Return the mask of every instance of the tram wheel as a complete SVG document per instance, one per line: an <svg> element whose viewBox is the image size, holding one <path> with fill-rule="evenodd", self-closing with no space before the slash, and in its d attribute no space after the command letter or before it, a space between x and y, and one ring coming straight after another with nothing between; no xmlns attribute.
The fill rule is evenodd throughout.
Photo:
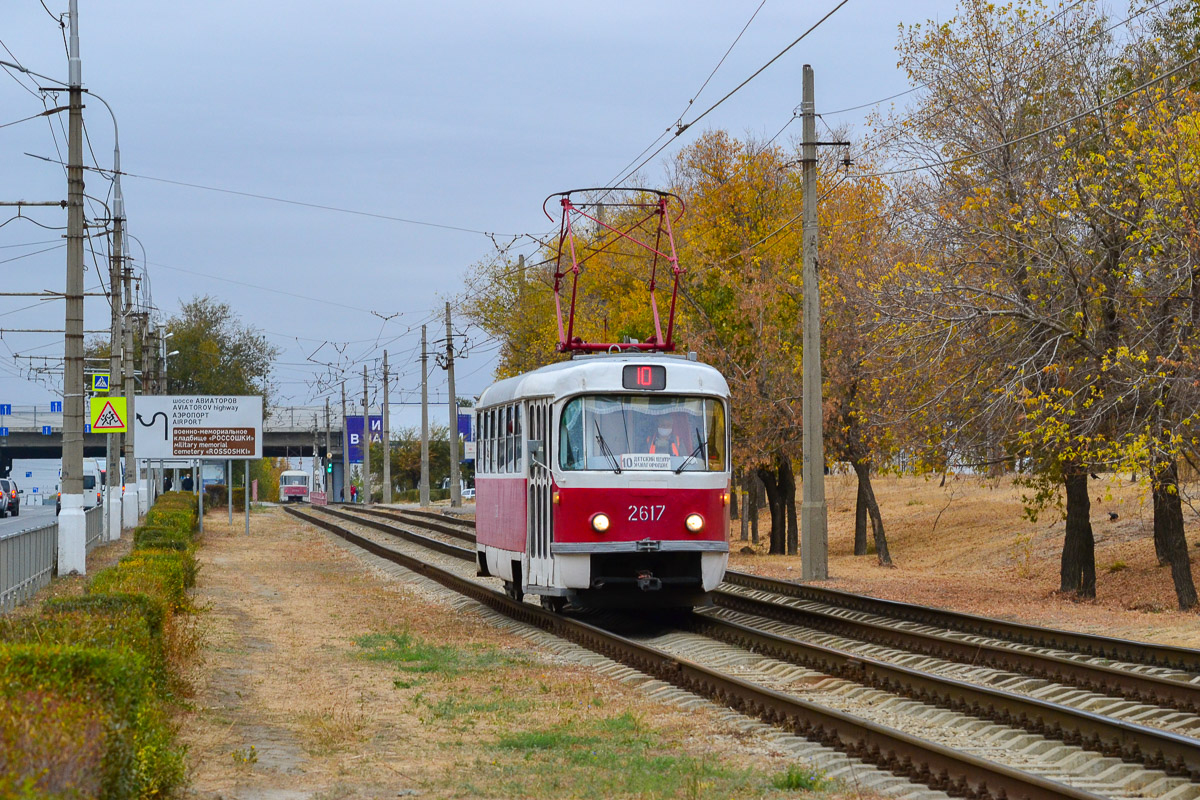
<svg viewBox="0 0 1200 800"><path fill-rule="evenodd" d="M524 593L520 584L514 581L505 581L504 584L506 594L512 599L518 602L523 600Z"/></svg>
<svg viewBox="0 0 1200 800"><path fill-rule="evenodd" d="M540 601L541 607L546 610L556 614L561 614L566 604L566 598L557 596L540 595Z"/></svg>

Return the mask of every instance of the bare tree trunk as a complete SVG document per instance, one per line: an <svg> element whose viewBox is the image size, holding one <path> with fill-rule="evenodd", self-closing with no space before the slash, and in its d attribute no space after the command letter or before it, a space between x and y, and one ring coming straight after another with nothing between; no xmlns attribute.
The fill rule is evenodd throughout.
<svg viewBox="0 0 1200 800"><path fill-rule="evenodd" d="M870 517L879 565L884 566L893 566L886 538L882 517L870 480L870 464L856 461L852 464L859 481L860 492L864 498L866 510Z"/></svg>
<svg viewBox="0 0 1200 800"><path fill-rule="evenodd" d="M796 485L790 459L786 457L781 457L778 463L779 483L779 490L783 500L783 504L786 516L786 547L788 555L797 555L799 551L799 535L797 515L795 505Z"/></svg>
<svg viewBox="0 0 1200 800"><path fill-rule="evenodd" d="M858 477L855 516L854 556L867 555L867 537L866 530L868 516L865 485L861 477Z"/></svg>
<svg viewBox="0 0 1200 800"><path fill-rule="evenodd" d="M751 543L757 545L759 542L759 513L761 488L757 473L753 470L748 470L747 516L750 520L751 534ZM745 524L745 518L742 523Z"/></svg>
<svg viewBox="0 0 1200 800"><path fill-rule="evenodd" d="M1064 470L1063 478L1066 494L1066 528L1060 568L1060 590L1065 593L1075 593L1081 597L1094 598L1096 594L1096 584L1093 530L1090 521L1090 498L1087 485L1088 473L1086 469L1075 465L1068 465Z"/></svg>
<svg viewBox="0 0 1200 800"><path fill-rule="evenodd" d="M1191 570L1184 529L1182 506L1178 485L1178 463L1172 458L1163 461L1155 466L1152 485L1154 516L1154 537L1156 548L1161 560L1163 552L1170 566L1178 603L1181 610L1189 610L1197 606L1198 600Z"/></svg>
<svg viewBox="0 0 1200 800"><path fill-rule="evenodd" d="M758 474L759 478L764 487L771 516L771 525L769 554L786 554L786 519L785 504L777 484L775 472L768 468L758 468Z"/></svg>

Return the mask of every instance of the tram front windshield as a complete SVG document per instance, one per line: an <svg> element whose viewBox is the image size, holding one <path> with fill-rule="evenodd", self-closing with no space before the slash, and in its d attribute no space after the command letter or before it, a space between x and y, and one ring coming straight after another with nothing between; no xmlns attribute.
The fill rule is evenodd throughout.
<svg viewBox="0 0 1200 800"><path fill-rule="evenodd" d="M282 486L306 486L308 481L308 475L282 475L280 482Z"/></svg>
<svg viewBox="0 0 1200 800"><path fill-rule="evenodd" d="M572 398L564 408L561 416L559 446L559 464L563 470L634 470L723 471L726 467L726 428L724 404L716 398L633 395L598 395Z"/></svg>

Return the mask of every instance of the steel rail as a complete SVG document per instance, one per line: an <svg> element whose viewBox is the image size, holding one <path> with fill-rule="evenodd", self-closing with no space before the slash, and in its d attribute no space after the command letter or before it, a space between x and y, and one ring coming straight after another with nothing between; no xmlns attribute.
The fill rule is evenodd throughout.
<svg viewBox="0 0 1200 800"><path fill-rule="evenodd" d="M1065 657L1026 651L1002 645L975 644L935 634L907 630L884 624L849 619L835 614L766 602L718 589L711 595L716 605L795 624L810 626L833 633L843 633L863 640L969 664L980 665L1031 675L1086 689L1162 706L1200 713L1200 685L1175 678L1147 675L1120 668L1093 664ZM829 602L821 599L827 592L849 600L841 607L939 626L937 615L943 613L965 620L974 619L969 615L883 600L742 573L729 571L725 580L731 584L810 601ZM467 541L474 540L468 533L421 520L412 522ZM926 616L920 618L897 612L872 611L873 602L915 610ZM1053 637L1064 632L1013 623L1013 627L1035 631L1044 630ZM1114 644L1135 646L1140 643L1112 638ZM388 512L363 511L387 518L400 519ZM979 618L985 627L994 623L1009 624L987 618ZM442 517L428 512L421 512L422 517ZM1176 651L1196 652L1181 648L1167 648ZM859 608L849 601L862 601Z"/></svg>
<svg viewBox="0 0 1200 800"><path fill-rule="evenodd" d="M725 675L660 650L621 637L591 625L514 600L501 593L356 534L330 520L285 507L287 513L322 528L375 555L398 564L512 618L545 630L687 691L703 695L732 708L885 769L951 795L994 800L1100 800L1098 795L919 739L908 734Z"/></svg>
<svg viewBox="0 0 1200 800"><path fill-rule="evenodd" d="M441 553L466 561L475 561L475 549L468 549L406 530L371 519L365 519L360 516L326 506L312 506L311 509L343 520L363 525L406 540Z"/></svg>
<svg viewBox="0 0 1200 800"><path fill-rule="evenodd" d="M384 509L352 508L353 512L403 522L409 522L434 531L474 544L477 539L474 535L463 530L441 522L445 517L435 514L396 509ZM417 520L408 519L405 515L412 515L420 513L421 519ZM438 519L425 519L426 516Z"/></svg>
<svg viewBox="0 0 1200 800"><path fill-rule="evenodd" d="M927 673L831 647L812 644L699 612L682 618L686 627L706 636L774 658L812 668L826 674L1023 730L1174 775L1200 781L1200 740L1017 694ZM745 607L736 610L768 617L776 605L749 599ZM394 526L371 524L372 528L394 535L401 535ZM450 554L471 561L473 553L460 547ZM391 514L355 509L361 513L373 513L394 519Z"/></svg>
<svg viewBox="0 0 1200 800"><path fill-rule="evenodd" d="M1200 650L1048 628L909 603L878 598L771 578L730 570L725 575L726 582L747 588L771 592L809 601L825 603L852 610L885 616L1046 648L1054 648L1107 659L1177 669L1200 674Z"/></svg>
<svg viewBox="0 0 1200 800"><path fill-rule="evenodd" d="M1200 740L1005 691L927 673L872 658L798 640L699 612L683 619L686 627L706 636L774 658L923 702L1013 727L1171 774L1200 781Z"/></svg>
<svg viewBox="0 0 1200 800"><path fill-rule="evenodd" d="M982 665L1044 678L1090 690L1182 710L1200 712L1200 685L1076 660L1070 658L1021 650L1008 646L966 642L953 638L843 617L835 614L759 600L719 589L711 594L714 605L858 639L972 665Z"/></svg>
<svg viewBox="0 0 1200 800"><path fill-rule="evenodd" d="M730 570L725 574L725 581L731 584L844 608L1038 647L1056 649L1117 661L1169 668L1200 674L1200 649L1152 643L1045 627L864 595ZM447 519L446 515L406 509L407 513L438 519ZM474 520L455 520L459 525L475 528Z"/></svg>

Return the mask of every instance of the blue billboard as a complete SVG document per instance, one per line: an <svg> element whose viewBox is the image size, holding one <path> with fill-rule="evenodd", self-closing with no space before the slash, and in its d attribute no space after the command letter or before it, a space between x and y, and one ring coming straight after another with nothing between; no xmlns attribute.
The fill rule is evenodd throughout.
<svg viewBox="0 0 1200 800"><path fill-rule="evenodd" d="M346 420L348 439L348 445L349 463L356 464L363 463L362 439L363 435L363 417L359 415L347 415ZM370 415L370 441L374 444L382 443L382 416L376 415Z"/></svg>

